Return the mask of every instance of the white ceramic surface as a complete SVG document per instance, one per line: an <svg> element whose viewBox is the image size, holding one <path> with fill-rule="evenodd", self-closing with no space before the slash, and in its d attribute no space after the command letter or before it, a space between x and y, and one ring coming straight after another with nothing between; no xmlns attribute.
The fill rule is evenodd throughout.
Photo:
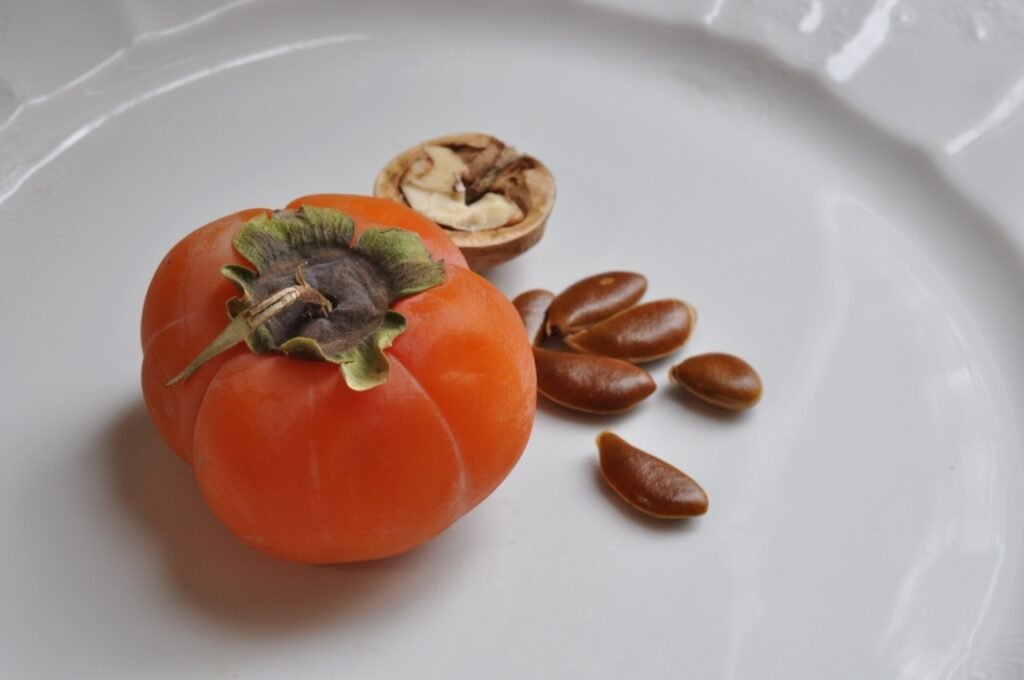
<svg viewBox="0 0 1024 680"><path fill-rule="evenodd" d="M1024 197L1024 10L1013 2L615 1L378 3L113 0L91 3L9 0L0 7L0 285L4 293L0 359L0 585L0 677L479 678L855 678L1007 680L1024 676L1024 438L1017 420L1024 407ZM548 234L536 249L490 276L509 295L537 285L557 289L584 275L612 268L641 270L651 282L649 297L682 296L698 307L701 322L683 355L722 349L748 357L766 380L765 400L749 414L725 418L677 397L664 378L669 362L654 365L662 389L633 413L612 419L575 416L544 404L522 463L490 499L430 545L398 559L318 569L275 562L241 545L206 511L187 468L163 446L140 405L137 321L147 280L166 249L187 231L223 214L319 191L367 192L380 165L416 140L465 129L488 130L546 161L557 177L560 193ZM680 525L647 521L621 506L596 475L593 436L606 426L692 473L712 497L708 516Z"/></svg>

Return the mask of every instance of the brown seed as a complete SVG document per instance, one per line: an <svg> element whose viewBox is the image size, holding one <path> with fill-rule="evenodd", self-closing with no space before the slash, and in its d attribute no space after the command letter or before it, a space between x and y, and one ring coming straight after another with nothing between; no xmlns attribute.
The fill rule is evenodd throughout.
<svg viewBox="0 0 1024 680"><path fill-rule="evenodd" d="M544 326L549 306L555 296L552 292L541 289L534 289L518 295L512 302L522 319L530 341L534 345L538 345L544 337Z"/></svg>
<svg viewBox="0 0 1024 680"><path fill-rule="evenodd" d="M756 371L742 359L725 353L710 353L691 357L670 369L669 376L671 381L682 386L695 396L711 404L730 410L742 410L752 407L760 400L762 393L762 382Z"/></svg>
<svg viewBox="0 0 1024 680"><path fill-rule="evenodd" d="M553 333L567 335L603 319L636 303L646 291L647 279L638 273L616 271L599 274L583 279L573 284L559 294L551 304L548 314L547 331L549 335Z"/></svg>
<svg viewBox="0 0 1024 680"><path fill-rule="evenodd" d="M632 507L650 516L669 519L678 519L702 515L708 511L708 498L704 490L692 478L668 463L631 445L613 433L604 430L597 438L601 471L611 488Z"/></svg>
<svg viewBox="0 0 1024 680"><path fill-rule="evenodd" d="M612 358L563 352L534 347L533 351L536 366L538 391L550 400L575 410L603 414L619 413L631 409L655 391L656 384L650 374L633 364Z"/></svg>
<svg viewBox="0 0 1024 680"><path fill-rule="evenodd" d="M651 361L668 355L679 349L689 338L696 320L696 311L688 304L679 300L658 300L625 309L600 322L568 336L564 340L567 345L578 351L621 359L635 363Z"/></svg>

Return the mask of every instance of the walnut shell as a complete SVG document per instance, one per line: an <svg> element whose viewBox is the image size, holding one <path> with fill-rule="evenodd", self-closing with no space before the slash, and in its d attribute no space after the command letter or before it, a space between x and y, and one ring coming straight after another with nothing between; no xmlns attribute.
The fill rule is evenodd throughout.
<svg viewBox="0 0 1024 680"><path fill-rule="evenodd" d="M553 208L556 192L554 178L544 164L529 155L517 155L502 171L492 185L492 191L499 191L520 205L525 216L511 225L477 231L460 231L442 226L462 252L473 270L482 271L516 257L538 243L544 232L548 218ZM376 177L374 195L409 205L401 189L402 180L415 161L429 159L423 147L434 145L452 148L472 156L475 150L482 151L496 143L504 149L510 149L504 143L489 135L478 133L458 133L427 140L404 151L389 162Z"/></svg>

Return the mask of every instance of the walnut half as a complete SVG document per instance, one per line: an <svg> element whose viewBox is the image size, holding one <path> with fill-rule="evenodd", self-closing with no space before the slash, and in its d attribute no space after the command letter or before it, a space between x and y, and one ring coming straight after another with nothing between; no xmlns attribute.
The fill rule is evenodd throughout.
<svg viewBox="0 0 1024 680"><path fill-rule="evenodd" d="M472 269L480 271L504 262L522 253L540 240L554 203L555 187L553 176L542 163L530 156L524 155L494 137L478 133L461 133L432 139L406 150L387 164L376 178L374 195L407 204L443 227L463 253Z"/></svg>

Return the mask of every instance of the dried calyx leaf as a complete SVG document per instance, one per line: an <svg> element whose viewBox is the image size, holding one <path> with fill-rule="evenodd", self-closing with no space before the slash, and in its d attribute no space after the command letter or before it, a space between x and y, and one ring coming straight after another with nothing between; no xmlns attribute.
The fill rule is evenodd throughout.
<svg viewBox="0 0 1024 680"><path fill-rule="evenodd" d="M395 300L435 287L445 280L444 262L433 260L418 235L398 228L367 228L353 245L354 223L347 215L335 210L304 205L297 210L287 210L254 218L243 226L233 242L236 249L256 270L234 264L223 267L221 272L237 286L242 296L228 301L229 326L168 385L184 380L210 358L243 341L256 353L273 352L304 359L327 361L338 364L350 388L363 391L385 382L388 375L388 362L383 352L405 328L405 317L389 308Z"/></svg>
<svg viewBox="0 0 1024 680"><path fill-rule="evenodd" d="M533 157L521 153L492 136L476 133L461 133L435 138L406 150L390 161L377 176L374 192L377 196L404 203L447 229L473 269L480 271L501 263L525 251L540 240L553 205L555 194L554 179L545 166Z"/></svg>

